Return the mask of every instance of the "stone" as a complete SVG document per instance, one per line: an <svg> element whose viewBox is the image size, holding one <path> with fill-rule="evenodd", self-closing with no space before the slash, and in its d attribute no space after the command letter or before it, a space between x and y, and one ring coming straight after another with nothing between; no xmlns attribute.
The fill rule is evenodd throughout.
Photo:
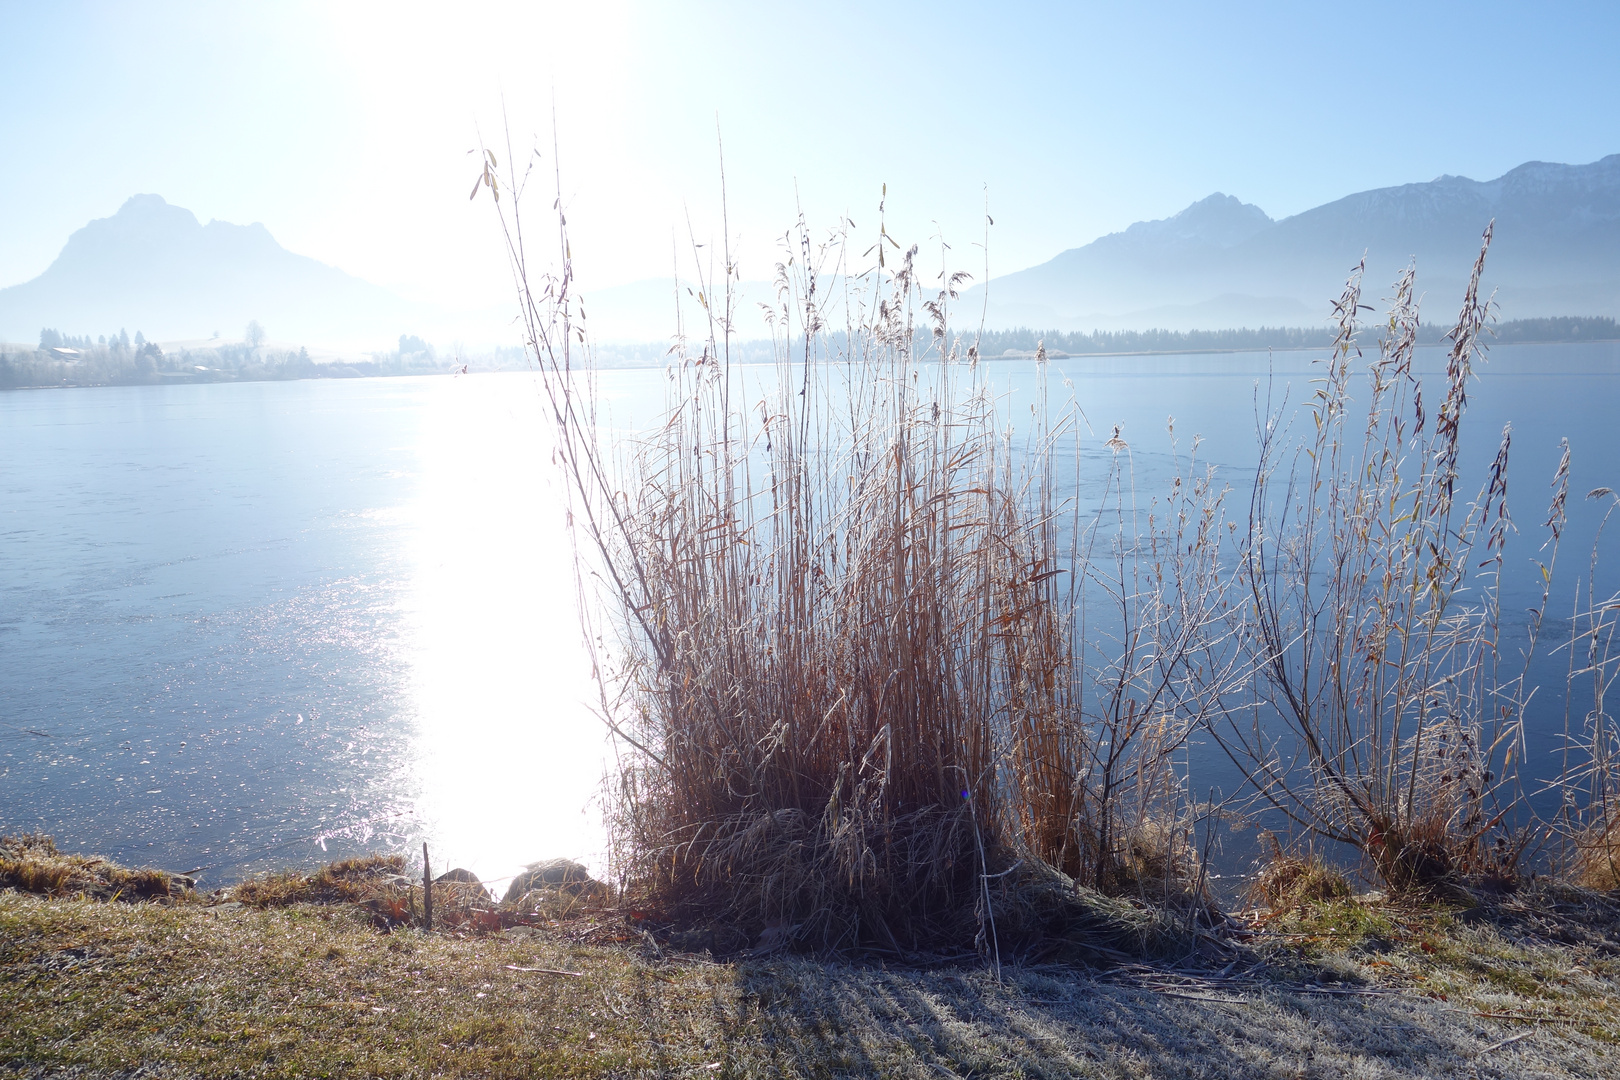
<svg viewBox="0 0 1620 1080"><path fill-rule="evenodd" d="M434 879L434 884L463 883L482 885L480 879L470 871L462 868L455 868L444 873Z"/></svg>
<svg viewBox="0 0 1620 1080"><path fill-rule="evenodd" d="M514 877L505 894L503 903L515 901L529 892L542 889L551 889L572 894L601 891L606 887L593 879L583 865L568 859L554 859L528 865L524 872Z"/></svg>

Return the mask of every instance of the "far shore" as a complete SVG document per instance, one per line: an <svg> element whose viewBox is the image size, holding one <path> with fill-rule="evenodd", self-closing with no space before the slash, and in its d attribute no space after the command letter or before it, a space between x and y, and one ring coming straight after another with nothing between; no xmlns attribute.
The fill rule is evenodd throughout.
<svg viewBox="0 0 1620 1080"><path fill-rule="evenodd" d="M100 350L40 349L30 345L0 343L0 390L34 390L78 387L284 381L483 373L531 370L527 356L515 346L470 356L442 357L435 353L361 353L328 349L314 351L282 344L257 347L213 339L157 344L162 361L143 363ZM979 359L986 361L1033 360L1049 336L1055 345L1045 349L1046 359L1076 361L1113 358L1322 352L1330 343L1325 333L1293 330L1277 342L1210 343L1207 339L1241 337L1252 332L1153 332L1145 334L1096 334L1096 339L1159 337L1186 342L1163 348L1101 348L1070 351L1055 344L1075 335L1011 331L986 332L982 337L961 336L961 350L977 341ZM1529 320L1503 324L1490 348L1620 343L1614 320L1567 320L1574 330L1566 334L1533 332L1557 320ZM671 361L668 343L608 344L593 347L591 359L596 370L657 370ZM777 344L767 341L731 342L731 362L743 365L776 364ZM1420 348L1445 345L1438 329L1424 334ZM1367 329L1370 342L1377 327Z"/></svg>

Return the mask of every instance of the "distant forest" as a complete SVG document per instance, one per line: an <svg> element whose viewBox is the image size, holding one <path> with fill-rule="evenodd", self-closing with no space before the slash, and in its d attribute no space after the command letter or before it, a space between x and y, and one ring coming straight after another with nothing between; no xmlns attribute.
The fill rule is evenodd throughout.
<svg viewBox="0 0 1620 1080"><path fill-rule="evenodd" d="M1330 346L1334 333L1326 328L1264 328L1211 331L1141 331L1039 332L1027 329L983 332L978 338L980 355L989 358L1011 353L1033 353L1043 342L1049 355L1176 353L1309 349ZM1495 343L1559 343L1620 340L1620 324L1608 317L1558 317L1506 321L1494 326ZM1439 345L1451 327L1438 324L1422 324L1419 335L1419 344Z"/></svg>
<svg viewBox="0 0 1620 1080"><path fill-rule="evenodd" d="M185 382L268 381L444 373L452 366L438 357L433 347L415 336L401 335L397 351L373 355L367 361L317 362L304 350L277 350L264 347L264 330L252 323L247 340L165 352L155 342L147 342L139 331L132 340L125 331L106 337L73 336L48 328L41 331L39 349L14 352L0 345L0 389L103 385L130 385Z"/></svg>
<svg viewBox="0 0 1620 1080"><path fill-rule="evenodd" d="M44 329L37 349L0 348L0 389L69 386L342 378L443 373L452 370L519 370L528 366L521 350L510 346L451 361L440 357L431 345L416 336L402 335L397 349L364 361L322 362L311 359L306 349L277 351L263 346L263 333L250 327L249 340L166 352L138 332L132 339L124 332L94 339ZM1069 332L1017 329L958 335L955 340L963 352L976 340L981 358L1031 355L1043 343L1050 357L1320 349L1332 343L1328 329L1262 328L1252 330ZM1496 344L1620 341L1620 324L1608 317L1563 317L1506 321L1494 327ZM651 343L642 345L605 345L593 349L594 363L601 368L657 367L674 353L668 344ZM731 357L742 364L772 361L776 348L768 341L732 342ZM1448 327L1425 324L1419 334L1420 344L1442 345ZM926 330L918 330L918 349L926 349L932 343ZM689 351L700 352L701 343L692 342Z"/></svg>
<svg viewBox="0 0 1620 1080"><path fill-rule="evenodd" d="M1326 348L1334 338L1329 328L1265 328L1210 331L1106 331L1084 332L1038 331L1025 328L953 334L953 340L961 353L976 342L980 356L986 359L1033 354L1041 343L1053 359L1067 356L1171 353L1187 354L1274 350L1300 350ZM1558 317L1507 321L1494 326L1494 343L1509 344L1620 341L1620 323L1609 317ZM597 367L618 368L659 366L675 352L667 343L598 345L592 351ZM732 341L730 358L747 364L773 361L776 348L768 341ZM1421 345L1442 345L1450 326L1423 324L1418 338ZM919 351L932 344L928 330L919 329L916 340ZM836 352L844 336L840 331L829 334ZM687 350L694 356L702 350L702 342L690 341ZM1368 325L1367 333L1376 335L1377 325ZM802 349L802 341L792 347L795 353Z"/></svg>

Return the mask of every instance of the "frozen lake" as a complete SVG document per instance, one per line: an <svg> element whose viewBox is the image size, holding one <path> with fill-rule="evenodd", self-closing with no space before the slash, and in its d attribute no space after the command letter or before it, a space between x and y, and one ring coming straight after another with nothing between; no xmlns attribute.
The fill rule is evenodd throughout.
<svg viewBox="0 0 1620 1080"><path fill-rule="evenodd" d="M565 855L599 863L603 839L594 800L612 759L576 626L571 559L534 376L509 375L41 390L0 394L0 831L46 830L65 846L226 881L253 870L430 841L437 866L461 865L493 880L534 859ZM1508 612L1536 597L1531 565L1562 437L1574 450L1566 560L1584 566L1597 506L1578 496L1599 485L1620 486L1620 345L1510 346L1494 351L1471 401L1464 452L1473 476L1491 460L1504 422L1514 424L1511 501L1521 533L1508 553ZM1313 353L1076 358L1052 362L1052 376L1068 379L1090 425L1085 459L1105 469L1102 441L1120 424L1143 492L1170 469L1169 416L1184 455L1194 433L1236 488L1247 485L1254 458L1256 380L1305 399ZM649 418L662 398L663 374L644 370L603 373L602 397L631 428ZM984 364L1015 417L1036 376L1028 360ZM772 379L769 367L744 372L749 394ZM1531 756L1550 754L1552 730L1538 730Z"/></svg>

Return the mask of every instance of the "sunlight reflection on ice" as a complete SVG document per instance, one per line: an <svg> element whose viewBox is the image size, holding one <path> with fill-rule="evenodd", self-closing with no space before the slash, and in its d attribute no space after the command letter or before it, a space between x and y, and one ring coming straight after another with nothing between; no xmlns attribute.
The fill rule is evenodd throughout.
<svg viewBox="0 0 1620 1080"><path fill-rule="evenodd" d="M416 769L421 814L437 869L463 865L488 882L513 874L527 861L570 856L600 870L603 844L598 795L609 749L603 728L586 706L593 695L575 607L573 575L561 495L535 385L528 375L439 379L424 428L422 497L416 508L413 584L408 621L418 733Z"/></svg>

